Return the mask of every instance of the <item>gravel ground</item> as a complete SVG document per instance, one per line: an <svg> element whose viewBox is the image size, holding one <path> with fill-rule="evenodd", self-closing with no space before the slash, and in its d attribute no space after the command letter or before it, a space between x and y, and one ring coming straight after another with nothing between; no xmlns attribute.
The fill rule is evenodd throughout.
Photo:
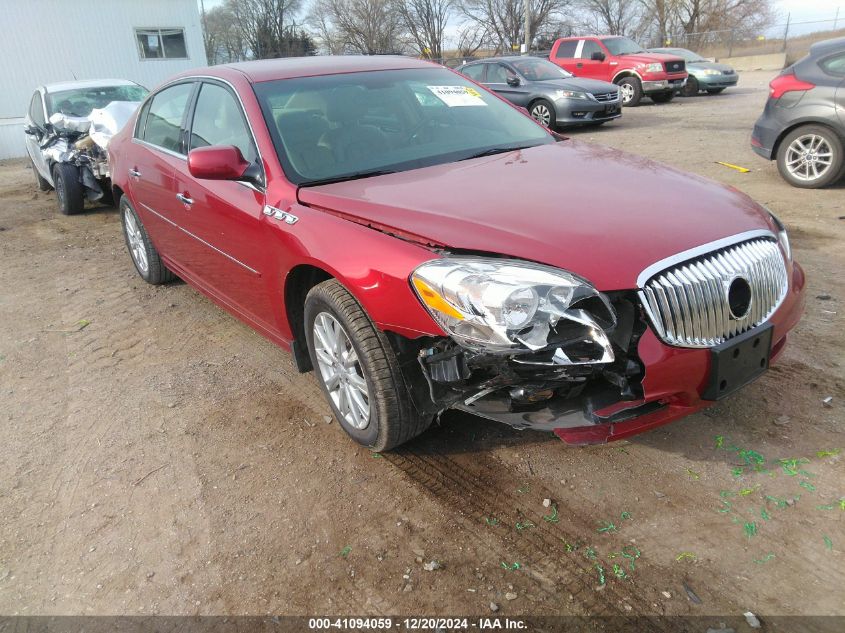
<svg viewBox="0 0 845 633"><path fill-rule="evenodd" d="M808 308L780 363L754 384L705 412L625 442L570 449L549 434L519 431L456 413L408 446L380 458L353 444L332 422L312 376L296 374L289 356L180 282L154 288L139 281L125 250L115 209L100 207L74 218L57 215L54 193L39 193L23 160L0 164L0 614L490 614L492 601L502 614L681 614L844 615L845 460L843 357L845 184L822 191L794 190L749 149L749 131L766 98L767 73L745 73L735 91L626 110L622 120L572 136L641 154L739 188L774 210L790 227L795 254L808 273ZM751 173L739 173L714 161L745 165Z"/></svg>

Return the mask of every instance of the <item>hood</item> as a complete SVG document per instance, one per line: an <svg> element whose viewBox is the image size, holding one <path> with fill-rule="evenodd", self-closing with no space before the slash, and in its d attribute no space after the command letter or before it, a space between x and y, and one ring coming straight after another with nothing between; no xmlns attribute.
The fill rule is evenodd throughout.
<svg viewBox="0 0 845 633"><path fill-rule="evenodd" d="M420 237L432 244L454 249L492 253L548 264L571 271L591 281L600 290L635 289L638 273L653 263L686 250L752 229L771 229L768 216L750 198L733 189L637 156L600 146L569 140L503 154L346 182L299 189L299 201L384 230Z"/></svg>
<svg viewBox="0 0 845 633"><path fill-rule="evenodd" d="M538 89L555 90L562 89L579 91L596 94L600 94L619 91L617 85L604 81L585 78L572 77L553 80L548 80L531 82L531 86Z"/></svg>
<svg viewBox="0 0 845 633"><path fill-rule="evenodd" d="M656 62L680 61L683 62L683 58L676 55L663 53L645 52L640 53L621 55L617 57L639 64L646 64Z"/></svg>
<svg viewBox="0 0 845 633"><path fill-rule="evenodd" d="M733 67L729 65L712 62L708 62L691 62L687 63L687 70L692 73L697 70L713 69L721 71L729 70L733 72Z"/></svg>

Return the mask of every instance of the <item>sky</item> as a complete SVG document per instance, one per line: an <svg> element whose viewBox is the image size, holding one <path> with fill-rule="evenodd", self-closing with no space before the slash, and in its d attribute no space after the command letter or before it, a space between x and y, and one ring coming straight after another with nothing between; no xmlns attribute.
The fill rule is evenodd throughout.
<svg viewBox="0 0 845 633"><path fill-rule="evenodd" d="M834 20L839 9L839 22L837 26L845 28L845 0L775 0L773 4L778 15L777 24L785 23L788 15L791 23L818 20ZM796 34L818 30L820 25L797 25L789 30ZM204 0L206 10L221 4L223 0ZM833 23L829 23L825 26L832 29ZM309 0L304 0L304 5L308 4ZM201 0L197 0L198 5Z"/></svg>

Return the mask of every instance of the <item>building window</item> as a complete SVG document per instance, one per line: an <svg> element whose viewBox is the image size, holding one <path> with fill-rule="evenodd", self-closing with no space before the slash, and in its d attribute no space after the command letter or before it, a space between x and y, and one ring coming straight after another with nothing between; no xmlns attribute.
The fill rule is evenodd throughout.
<svg viewBox="0 0 845 633"><path fill-rule="evenodd" d="M135 31L141 59L184 59L188 58L183 28L146 28Z"/></svg>

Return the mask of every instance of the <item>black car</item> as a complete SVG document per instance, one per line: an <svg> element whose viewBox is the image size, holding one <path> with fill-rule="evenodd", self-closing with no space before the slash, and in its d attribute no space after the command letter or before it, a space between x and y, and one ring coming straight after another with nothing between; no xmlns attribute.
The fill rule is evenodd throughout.
<svg viewBox="0 0 845 633"><path fill-rule="evenodd" d="M592 79L578 78L549 61L532 57L513 56L486 59L461 65L457 70L471 79L484 85L515 105L526 108L534 119L546 127L555 126L600 125L610 120L621 117L621 105L619 87L611 83Z"/></svg>
<svg viewBox="0 0 845 633"><path fill-rule="evenodd" d="M770 83L770 95L763 113L756 122L752 135L751 144L756 153L769 160L776 160L782 177L795 187L816 188L829 185L845 175L845 157L842 150L845 145L845 38L838 38L817 43L811 47L809 55L787 68Z"/></svg>

